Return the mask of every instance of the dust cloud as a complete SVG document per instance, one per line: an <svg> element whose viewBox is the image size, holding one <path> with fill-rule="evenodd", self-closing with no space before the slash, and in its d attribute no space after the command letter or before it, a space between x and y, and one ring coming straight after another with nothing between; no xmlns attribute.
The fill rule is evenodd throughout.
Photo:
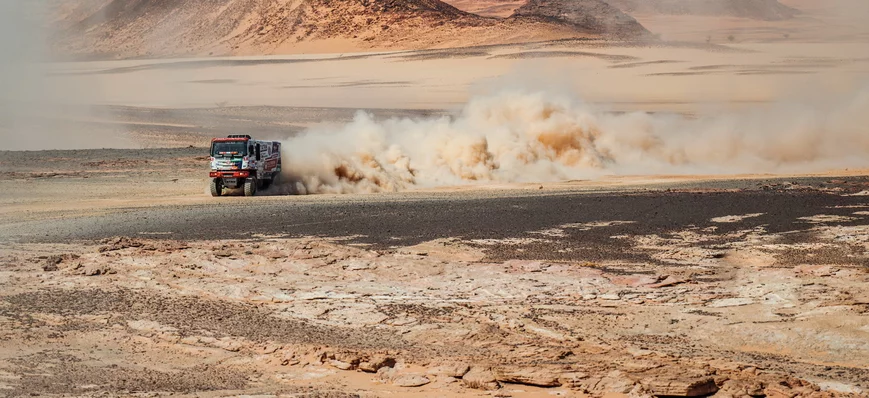
<svg viewBox="0 0 869 398"><path fill-rule="evenodd" d="M51 15L59 4L49 1L8 0L0 2L0 132L1 150L79 149L108 147L121 148L136 147L122 127L98 128L89 122L96 119L106 120L110 115L100 108L92 105L100 102L100 87L86 86L74 79L55 79L52 74L52 62L56 61L48 44L53 36Z"/></svg>
<svg viewBox="0 0 869 398"><path fill-rule="evenodd" d="M828 170L832 168L869 166L869 136L864 132L869 123L869 88L836 99L827 98L802 103L791 101L745 110L694 115L606 112L571 96L529 91L508 91L472 99L456 116L425 119L396 118L378 121L365 112L359 112L353 121L345 125L312 129L283 143L285 180L293 183L292 189L302 193L378 192L488 182L546 182L590 178L616 174L806 172Z"/></svg>

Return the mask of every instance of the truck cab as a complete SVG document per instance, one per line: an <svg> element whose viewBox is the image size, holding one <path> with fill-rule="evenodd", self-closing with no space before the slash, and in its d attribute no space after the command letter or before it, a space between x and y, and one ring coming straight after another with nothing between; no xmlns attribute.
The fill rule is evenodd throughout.
<svg viewBox="0 0 869 398"><path fill-rule="evenodd" d="M279 175L281 170L281 144L277 141L254 140L250 135L230 135L225 138L216 138L212 139L210 155L211 170L208 176L211 178L210 189L212 196L223 196L225 188L230 189L242 188L245 196L254 196L259 189L267 189Z"/></svg>

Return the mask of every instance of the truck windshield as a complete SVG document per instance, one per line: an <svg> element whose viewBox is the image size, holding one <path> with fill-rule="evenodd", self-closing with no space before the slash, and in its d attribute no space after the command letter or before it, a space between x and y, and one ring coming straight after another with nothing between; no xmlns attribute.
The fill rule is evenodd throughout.
<svg viewBox="0 0 869 398"><path fill-rule="evenodd" d="M243 156L247 155L247 142L243 141L228 141L224 142L214 142L212 145L211 156L216 157L239 156Z"/></svg>

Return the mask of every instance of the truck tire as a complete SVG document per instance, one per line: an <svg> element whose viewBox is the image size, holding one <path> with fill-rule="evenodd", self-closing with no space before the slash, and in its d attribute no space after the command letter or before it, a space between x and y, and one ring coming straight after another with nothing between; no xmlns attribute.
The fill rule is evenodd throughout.
<svg viewBox="0 0 869 398"><path fill-rule="evenodd" d="M258 183L256 178L251 177L246 179L243 186L244 190L244 195L247 196L254 196L256 192Z"/></svg>
<svg viewBox="0 0 869 398"><path fill-rule="evenodd" d="M214 197L221 196L222 194L223 186L222 181L218 178L214 178L211 180L210 187L210 191L212 196Z"/></svg>
<svg viewBox="0 0 869 398"><path fill-rule="evenodd" d="M268 189L272 183L273 181L273 179L266 179L262 181L262 189Z"/></svg>

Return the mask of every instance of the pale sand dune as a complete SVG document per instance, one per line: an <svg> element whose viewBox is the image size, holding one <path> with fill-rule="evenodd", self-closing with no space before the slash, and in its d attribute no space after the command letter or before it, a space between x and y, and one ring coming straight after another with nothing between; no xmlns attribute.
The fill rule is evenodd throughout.
<svg viewBox="0 0 869 398"><path fill-rule="evenodd" d="M799 87L829 86L832 82L846 88L869 77L869 63L859 55L869 56L869 44L745 43L722 47L623 47L575 44L548 44L544 50L530 46L487 47L452 58L449 51L439 53L375 54L349 56L340 54L322 55L193 59L166 61L126 61L67 63L52 65L55 75L49 79L57 88L95 87L100 89L90 98L68 98L105 104L162 107L212 107L220 103L232 106L252 105L440 109L459 106L476 94L516 88L544 89L564 86L586 101L615 104L615 110L667 110L691 112L715 103L727 103L731 106L775 100ZM743 75L739 72L759 70L805 71L811 74L789 74ZM671 76L666 74L703 71L705 68L716 73L685 76ZM540 51L562 56L538 58ZM595 56L573 56L574 52L588 53ZM613 67L623 64L636 66L627 68ZM377 84L384 82L406 82L402 84ZM622 58L629 62L613 62Z"/></svg>

